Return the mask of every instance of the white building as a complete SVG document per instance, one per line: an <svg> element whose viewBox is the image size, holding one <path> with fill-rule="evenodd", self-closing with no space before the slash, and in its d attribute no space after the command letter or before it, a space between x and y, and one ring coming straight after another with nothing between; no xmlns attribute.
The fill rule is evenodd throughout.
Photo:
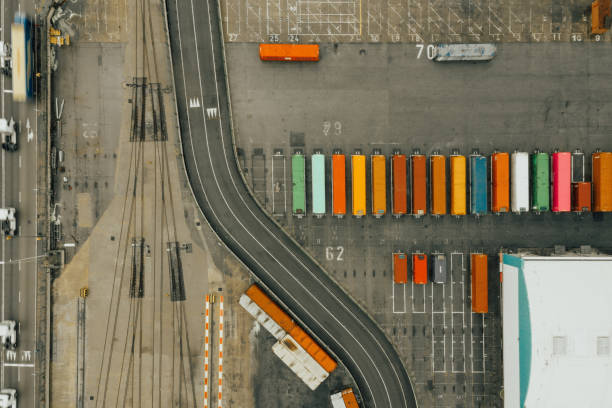
<svg viewBox="0 0 612 408"><path fill-rule="evenodd" d="M612 359L610 348L612 333L612 257L555 256L549 257L503 254L502 259L503 283L503 350L505 407L550 408L576 407L587 408L612 407Z"/></svg>

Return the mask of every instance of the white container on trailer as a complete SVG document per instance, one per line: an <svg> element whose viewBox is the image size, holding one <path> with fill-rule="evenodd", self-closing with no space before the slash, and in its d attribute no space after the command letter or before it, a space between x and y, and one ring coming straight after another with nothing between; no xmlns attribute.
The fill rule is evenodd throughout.
<svg viewBox="0 0 612 408"><path fill-rule="evenodd" d="M438 44L435 51L434 60L439 62L456 61L488 61L493 59L496 54L496 44Z"/></svg>
<svg viewBox="0 0 612 408"><path fill-rule="evenodd" d="M512 212L516 213L527 212L529 209L529 154L525 152L514 152L511 156L511 206Z"/></svg>
<svg viewBox="0 0 612 408"><path fill-rule="evenodd" d="M307 351L302 348L294 338L289 335L287 335L275 343L272 348L273 352L313 391L330 375Z"/></svg>

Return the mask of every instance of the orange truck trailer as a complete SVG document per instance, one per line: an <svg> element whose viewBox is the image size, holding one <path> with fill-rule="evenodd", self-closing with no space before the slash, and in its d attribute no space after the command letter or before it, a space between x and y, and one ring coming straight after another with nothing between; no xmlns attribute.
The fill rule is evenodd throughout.
<svg viewBox="0 0 612 408"><path fill-rule="evenodd" d="M446 197L446 160L445 156L435 153L430 156L430 165L431 213L434 215L438 216L446 214L447 210Z"/></svg>
<svg viewBox="0 0 612 408"><path fill-rule="evenodd" d="M399 217L407 213L407 175L406 156L403 154L394 154L392 157L392 190L392 213L394 216Z"/></svg>
<svg viewBox="0 0 612 408"><path fill-rule="evenodd" d="M423 253L414 253L412 258L413 264L413 282L416 284L427 284L428 278L427 255Z"/></svg>
<svg viewBox="0 0 612 408"><path fill-rule="evenodd" d="M487 266L488 259L487 255L482 254L472 253L471 256L471 283L472 311L475 313L488 313L488 264Z"/></svg>
<svg viewBox="0 0 612 408"><path fill-rule="evenodd" d="M458 154L452 154L450 157L450 182L451 186L450 205L450 213L454 216L462 216L467 214L466 197L467 176L466 169L466 157Z"/></svg>
<svg viewBox="0 0 612 408"><path fill-rule="evenodd" d="M340 218L344 217L346 214L346 171L345 154L332 154L332 207L333 215Z"/></svg>
<svg viewBox="0 0 612 408"><path fill-rule="evenodd" d="M411 172L412 202L412 214L418 217L427 213L427 178L426 159L425 155L416 153L411 156Z"/></svg>
<svg viewBox="0 0 612 408"><path fill-rule="evenodd" d="M492 189L491 198L491 211L496 214L509 212L510 206L510 169L509 154L505 152L496 152L491 155L491 185Z"/></svg>
<svg viewBox="0 0 612 408"><path fill-rule="evenodd" d="M592 195L593 201L592 203L594 212L612 212L612 152L596 152L592 154Z"/></svg>
<svg viewBox="0 0 612 408"><path fill-rule="evenodd" d="M267 43L262 43L259 47L260 60L265 61L319 61L319 44L289 44Z"/></svg>
<svg viewBox="0 0 612 408"><path fill-rule="evenodd" d="M572 212L591 212L591 182L576 182L572 184Z"/></svg>
<svg viewBox="0 0 612 408"><path fill-rule="evenodd" d="M371 183L372 205L372 214L377 218L381 218L386 212L386 159L384 155L376 154L371 155Z"/></svg>
<svg viewBox="0 0 612 408"><path fill-rule="evenodd" d="M357 400L351 387L338 392L333 394L330 397L332 405L332 408L359 408Z"/></svg>
<svg viewBox="0 0 612 408"><path fill-rule="evenodd" d="M408 277L408 259L406 254L401 252L394 252L393 255L393 267L394 283L399 284L403 284L407 283Z"/></svg>

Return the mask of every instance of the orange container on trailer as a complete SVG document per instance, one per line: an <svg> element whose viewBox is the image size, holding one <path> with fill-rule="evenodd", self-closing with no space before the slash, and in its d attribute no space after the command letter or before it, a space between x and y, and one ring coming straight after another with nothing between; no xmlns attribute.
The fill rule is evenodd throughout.
<svg viewBox="0 0 612 408"><path fill-rule="evenodd" d="M577 212L591 212L591 182L577 182L572 184L572 211Z"/></svg>
<svg viewBox="0 0 612 408"><path fill-rule="evenodd" d="M333 215L340 217L343 217L346 213L346 174L345 155L341 154L332 154L332 193Z"/></svg>
<svg viewBox="0 0 612 408"><path fill-rule="evenodd" d="M378 218L383 216L386 212L386 157L382 155L371 155L371 183L372 205L372 214Z"/></svg>
<svg viewBox="0 0 612 408"><path fill-rule="evenodd" d="M407 187L406 156L402 154L396 154L392 156L392 215L399 216L407 213Z"/></svg>
<svg viewBox="0 0 612 408"><path fill-rule="evenodd" d="M262 43L259 47L260 60L265 61L319 61L319 44L289 44L267 43Z"/></svg>
<svg viewBox="0 0 612 408"><path fill-rule="evenodd" d="M414 253L413 256L413 282L416 284L426 284L428 280L427 255L422 253Z"/></svg>
<svg viewBox="0 0 612 408"><path fill-rule="evenodd" d="M425 155L416 154L411 156L411 174L412 196L412 215L423 215L427 213L427 178L426 159Z"/></svg>
<svg viewBox="0 0 612 408"><path fill-rule="evenodd" d="M451 184L450 213L455 216L466 215L467 211L466 202L466 185L467 181L466 176L466 157L459 155L450 155L450 174Z"/></svg>
<svg viewBox="0 0 612 408"><path fill-rule="evenodd" d="M408 275L407 255L404 253L393 253L393 267L394 283L403 284L407 283Z"/></svg>
<svg viewBox="0 0 612 408"><path fill-rule="evenodd" d="M443 215L447 213L446 196L446 161L445 156L437 154L430 156L430 174L431 196L431 211L433 215Z"/></svg>
<svg viewBox="0 0 612 408"><path fill-rule="evenodd" d="M492 194L491 208L493 213L501 213L508 212L510 207L510 177L509 154L504 152L491 154L491 172Z"/></svg>
<svg viewBox="0 0 612 408"><path fill-rule="evenodd" d="M472 311L475 313L488 313L488 266L487 264L488 260L487 255L471 253L471 282L472 304Z"/></svg>
<svg viewBox="0 0 612 408"><path fill-rule="evenodd" d="M593 212L608 212L612 211L612 152L597 152L592 154L592 184Z"/></svg>

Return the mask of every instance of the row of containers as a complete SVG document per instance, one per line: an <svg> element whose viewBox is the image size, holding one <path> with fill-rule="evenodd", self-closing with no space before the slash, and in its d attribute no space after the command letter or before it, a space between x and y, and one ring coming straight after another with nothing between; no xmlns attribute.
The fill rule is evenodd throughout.
<svg viewBox="0 0 612 408"><path fill-rule="evenodd" d="M424 253L412 253L412 281L414 284L421 285L427 284L429 279L433 284L445 284L448 279L446 255L442 254L433 254L429 256ZM475 313L488 313L488 259L487 255L479 253L471 253L470 258L472 311ZM395 284L404 284L408 283L409 264L409 257L406 253L400 252L393 252L393 278Z"/></svg>
<svg viewBox="0 0 612 408"><path fill-rule="evenodd" d="M476 150L467 156L455 151L448 158L436 151L428 157L416 150L408 156L396 150L390 158L391 178L391 210L393 215L398 217L409 213L418 217L430 213L436 217L449 213L454 216L472 214L478 216L488 213L525 212L612 212L612 153L596 151L592 156L592 182L585 181L585 154L581 151L548 153L536 150L532 153L522 152L494 152L488 158ZM371 214L379 218L387 213L387 158L376 149L370 157L371 187ZM331 155L332 215L343 218L347 213L346 186L346 156L337 150ZM352 197L352 216L359 217L366 215L366 156L357 150L350 158ZM312 214L319 217L326 215L326 157L320 150L311 155ZM292 156L292 180L293 214L299 218L306 214L306 159L303 151L296 151ZM447 185L447 162L450 166L450 196ZM407 196L410 188L410 201Z"/></svg>

